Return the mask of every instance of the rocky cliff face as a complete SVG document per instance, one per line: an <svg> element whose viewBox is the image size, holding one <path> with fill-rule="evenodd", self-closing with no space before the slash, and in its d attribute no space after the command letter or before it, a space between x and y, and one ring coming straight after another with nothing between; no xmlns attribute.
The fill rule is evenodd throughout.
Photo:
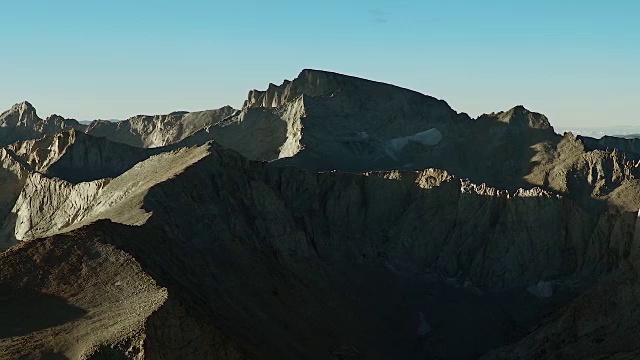
<svg viewBox="0 0 640 360"><path fill-rule="evenodd" d="M444 359L633 358L637 353L636 264L640 251L640 187L636 159L621 149L594 148L586 139L556 134L545 116L520 107L471 119L454 111L443 101L405 89L328 72L305 70L295 80L250 93L242 109L136 118L118 123L95 122L87 128L22 141L0 148L0 246L14 245L0 255L0 307L10 311L0 312L0 352L11 358L26 357L156 359L205 358L244 359L416 359ZM8 134L35 119L27 106L4 117Z"/></svg>

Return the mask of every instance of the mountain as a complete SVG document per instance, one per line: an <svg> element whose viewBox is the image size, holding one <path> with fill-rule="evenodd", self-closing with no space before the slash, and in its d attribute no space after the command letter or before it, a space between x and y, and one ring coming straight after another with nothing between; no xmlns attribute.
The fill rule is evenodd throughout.
<svg viewBox="0 0 640 360"><path fill-rule="evenodd" d="M304 70L296 79L250 92L242 108L135 118L111 125L95 122L86 128L73 128L34 139L27 137L0 149L0 248L0 308L0 353L10 358L97 359L176 359L189 358L258 359L445 359L634 358L637 354L639 232L640 189L637 160L631 148L595 146L588 137L556 134L547 117L520 106L472 119L451 109L444 101L394 86L324 71ZM15 139L21 135L17 121L6 129Z"/></svg>
<svg viewBox="0 0 640 360"><path fill-rule="evenodd" d="M519 105L506 111L483 115L476 119L455 112L444 101L394 86L323 71L303 70L297 78L277 86L272 84L266 91L251 91L241 110L209 129L211 138L223 146L237 151L248 159L268 161L284 166L292 166L318 171L336 170L354 173L395 169L412 170L439 168L479 184L484 183L514 192L521 188L539 187L565 195L585 204L593 198L613 202L620 206L633 207L638 203L627 204L634 196L618 196L614 189L635 188L637 171L633 156L592 146L588 141L569 134L563 136L556 134L548 119Z"/></svg>

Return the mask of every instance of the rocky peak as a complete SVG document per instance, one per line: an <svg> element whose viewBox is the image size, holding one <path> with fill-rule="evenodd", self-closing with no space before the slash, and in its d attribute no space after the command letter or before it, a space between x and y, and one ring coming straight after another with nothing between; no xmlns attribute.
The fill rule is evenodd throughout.
<svg viewBox="0 0 640 360"><path fill-rule="evenodd" d="M27 101L24 101L13 105L12 109L15 109L22 112L35 112L35 109L32 104Z"/></svg>
<svg viewBox="0 0 640 360"><path fill-rule="evenodd" d="M15 104L8 110L0 115L0 124L7 126L15 126L19 124L34 124L40 120L36 114L36 110L28 101L23 101L23 102Z"/></svg>
<svg viewBox="0 0 640 360"><path fill-rule="evenodd" d="M270 83L266 91L255 90L251 90L248 95L248 99L244 103L243 108L270 108L277 107L302 95L317 96L327 95L332 93L339 89L342 81L346 78L353 78L348 76L324 71L305 69L293 81L285 80L280 86Z"/></svg>
<svg viewBox="0 0 640 360"><path fill-rule="evenodd" d="M548 119L545 115L535 112L530 111L521 105L519 105L503 113L498 117L499 121L522 127L527 127L533 129L539 129L544 130L553 129Z"/></svg>
<svg viewBox="0 0 640 360"><path fill-rule="evenodd" d="M45 122L53 122L51 123L59 122L63 122L68 119L66 119L63 117L57 114L53 114L46 118Z"/></svg>
<svg viewBox="0 0 640 360"><path fill-rule="evenodd" d="M529 129L546 130L553 133L553 128L545 115L535 112L530 111L520 104L508 110L495 113L481 115L478 119L480 121L493 121L510 125L513 128L520 130Z"/></svg>

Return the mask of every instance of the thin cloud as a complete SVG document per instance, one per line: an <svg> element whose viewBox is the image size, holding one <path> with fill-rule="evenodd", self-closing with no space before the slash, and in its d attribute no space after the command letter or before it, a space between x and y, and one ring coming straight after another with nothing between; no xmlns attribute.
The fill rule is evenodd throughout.
<svg viewBox="0 0 640 360"><path fill-rule="evenodd" d="M388 15L388 14L385 10L378 8L373 8L368 10L368 12L373 22L380 23L385 23L389 22Z"/></svg>

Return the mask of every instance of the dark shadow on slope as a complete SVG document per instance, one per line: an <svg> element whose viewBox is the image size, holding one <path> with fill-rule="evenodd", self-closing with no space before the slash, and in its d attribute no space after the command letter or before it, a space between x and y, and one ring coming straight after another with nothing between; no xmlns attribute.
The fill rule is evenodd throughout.
<svg viewBox="0 0 640 360"><path fill-rule="evenodd" d="M358 306L355 310L378 319L380 327L387 327L388 335L405 336L405 341L403 358L452 359L473 359L492 349L515 342L541 323L542 319L576 296L577 292L563 289L550 298L540 299L521 289L484 294L476 288L467 288L446 282L436 276L400 273L379 265L362 265L336 271L332 280L338 294L349 297ZM393 325L402 327L394 330Z"/></svg>
<svg viewBox="0 0 640 360"><path fill-rule="evenodd" d="M79 318L84 315L86 311L68 303L62 298L26 288L17 288L11 285L0 283L0 338L6 338L26 335L33 332L61 325Z"/></svg>
<svg viewBox="0 0 640 360"><path fill-rule="evenodd" d="M0 252L5 250L18 243L15 234L15 227L17 220L17 214L10 212L4 216L0 216Z"/></svg>
<svg viewBox="0 0 640 360"><path fill-rule="evenodd" d="M125 350L110 346L102 345L91 354L88 360L129 360L132 358Z"/></svg>
<svg viewBox="0 0 640 360"><path fill-rule="evenodd" d="M24 185L24 180L19 179L13 172L0 168L0 251L2 251L16 243L15 235L14 231L17 217L18 216L11 211L15 204Z"/></svg>
<svg viewBox="0 0 640 360"><path fill-rule="evenodd" d="M413 179L395 180L344 174L318 174L291 168L280 169L247 162L231 152L222 151L185 170L181 175L151 188L142 206L154 215L143 227L130 227L101 221L87 228L104 240L135 256L145 270L178 299L202 327L214 326L252 355L264 358L321 358L351 355L372 358L408 358L429 354L446 358L469 359L525 336L543 317L616 267L622 256L606 243L594 245L602 252L596 260L585 257L593 232L609 234L617 227L625 229L635 223L635 214L619 214L619 219L586 213L570 201L549 197L524 197L511 199L460 192L459 183L453 182L429 189L418 188ZM541 300L525 291L540 280L558 281L554 297ZM464 287L466 277L484 290L484 296ZM534 246L530 255L513 257L516 252ZM583 283L562 283L573 275ZM474 272L476 258L487 263ZM446 278L456 277L453 286ZM421 312L427 325L421 324Z"/></svg>
<svg viewBox="0 0 640 360"><path fill-rule="evenodd" d="M393 158L380 149L384 144L381 139L372 146L372 138L346 140L326 139L331 145L321 149L310 146L292 157L274 160L273 164L280 166L293 166L314 171L337 171L355 173L398 169L404 171L420 170L428 168L436 168L445 170L458 177L468 179L477 184L485 183L495 188L514 191L520 188L530 188L535 186L523 180L535 164L532 160L537 153L533 148L538 143L548 143L552 147L556 147L562 138L550 129L540 129L524 128L491 119L465 120L460 119L453 119L446 121L434 122L421 130L425 131L430 126L439 130L443 137L439 144L431 146L409 141ZM375 161L368 157L362 157L353 149L358 147L380 152ZM357 115L344 117L343 122L348 123Z"/></svg>
<svg viewBox="0 0 640 360"><path fill-rule="evenodd" d="M63 354L56 352L51 351L53 352L48 352L41 355L40 358L42 360L68 360L70 359Z"/></svg>
<svg viewBox="0 0 640 360"><path fill-rule="evenodd" d="M151 231L105 223L100 235L139 258L145 270L170 290L173 298L185 304L186 314L171 319L172 329L156 326L149 336L147 344L157 352L170 351L178 356L200 350L204 353L218 349L225 353L246 348L246 352L254 357L269 359L319 359L351 355L357 358L390 359L440 358L445 359L473 359L494 348L509 344L528 334L545 316L576 294L567 292L548 299L539 299L523 290L482 295L474 291L444 283L441 279L428 278L421 274L398 273L381 264L354 264L342 266L308 263L288 264L275 253L267 250L241 250L242 244L225 244L209 251L191 249L179 239L164 237ZM174 329L183 329L190 322L202 330L179 335ZM216 341L201 335L214 333ZM166 348L176 343L182 347Z"/></svg>
<svg viewBox="0 0 640 360"><path fill-rule="evenodd" d="M518 359L563 359L570 360L593 359L638 359L639 351L638 340L640 333L640 303L637 295L640 290L637 261L632 261L621 265L619 269L605 277L597 284L586 291L568 305L561 308L545 320L543 325L535 330L528 336L515 344L495 350L481 359L500 360L512 359L514 353L520 354Z"/></svg>

